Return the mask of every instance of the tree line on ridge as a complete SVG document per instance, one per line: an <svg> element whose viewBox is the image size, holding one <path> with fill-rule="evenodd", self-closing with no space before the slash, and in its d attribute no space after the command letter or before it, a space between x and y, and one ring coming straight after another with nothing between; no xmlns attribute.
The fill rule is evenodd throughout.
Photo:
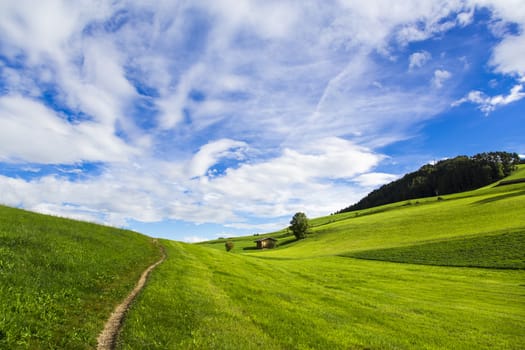
<svg viewBox="0 0 525 350"><path fill-rule="evenodd" d="M426 164L416 171L408 174L399 179L374 190L358 202L337 212L341 213L364 209L405 200L443 195L467 191L482 187L499 180L511 174L521 162L518 153L498 152L486 152L469 157L464 155L449 159L442 160L434 164Z"/></svg>

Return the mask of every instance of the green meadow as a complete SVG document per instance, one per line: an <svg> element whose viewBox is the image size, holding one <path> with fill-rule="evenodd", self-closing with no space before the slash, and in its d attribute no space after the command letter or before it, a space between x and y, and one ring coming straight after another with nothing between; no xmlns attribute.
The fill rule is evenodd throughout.
<svg viewBox="0 0 525 350"><path fill-rule="evenodd" d="M525 166L511 176L513 183L499 186L495 184L470 192L401 202L359 211L312 219L310 232L304 240L296 241L287 229L267 234L232 238L234 248L226 253L224 239L194 244L163 240L159 242L134 232L37 214L0 206L0 349L94 349L98 335L112 310L129 292L144 269L159 258L159 243L163 245L168 257L151 275L146 288L140 293L127 314L117 344L117 349L499 349L523 349L525 337L525 183L513 181L525 178ZM256 251L254 240L263 237L278 238L278 248Z"/></svg>
<svg viewBox="0 0 525 350"><path fill-rule="evenodd" d="M195 245L164 241L169 258L154 274L128 315L118 342L118 349L465 349L523 349L525 337L525 183L502 186L490 186L471 192L391 204L358 212L345 213L312 220L312 229L306 240L297 241L285 230L265 235L234 238L235 249L226 253L223 239ZM279 248L263 251L254 250L254 240L266 236L279 238ZM513 178L525 177L525 168L521 167Z"/></svg>
<svg viewBox="0 0 525 350"><path fill-rule="evenodd" d="M143 270L160 256L159 250L152 239L134 232L115 229L98 225L42 215L16 209L0 206L0 349L96 349L97 337L113 309L130 291Z"/></svg>

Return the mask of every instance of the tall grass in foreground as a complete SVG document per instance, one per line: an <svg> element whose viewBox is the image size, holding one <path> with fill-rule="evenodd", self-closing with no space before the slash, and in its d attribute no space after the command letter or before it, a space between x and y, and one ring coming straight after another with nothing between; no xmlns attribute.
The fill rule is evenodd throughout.
<svg viewBox="0 0 525 350"><path fill-rule="evenodd" d="M96 339L111 311L130 291L143 270L160 256L157 248L150 239L137 233L81 222L42 215L16 209L0 206L0 349L91 349L96 347Z"/></svg>

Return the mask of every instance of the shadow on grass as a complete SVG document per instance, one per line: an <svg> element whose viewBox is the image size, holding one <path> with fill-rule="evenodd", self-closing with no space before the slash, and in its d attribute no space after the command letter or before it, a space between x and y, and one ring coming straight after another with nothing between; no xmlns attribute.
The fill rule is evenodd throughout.
<svg viewBox="0 0 525 350"><path fill-rule="evenodd" d="M260 249L254 246L249 246L251 247L243 247L243 250L263 250L261 249Z"/></svg>
<svg viewBox="0 0 525 350"><path fill-rule="evenodd" d="M495 187L503 186L508 185L520 183L524 183L525 182L525 178L518 178L520 179L508 180L499 182Z"/></svg>
<svg viewBox="0 0 525 350"><path fill-rule="evenodd" d="M458 238L399 247L344 253L337 256L366 260L372 260L399 263L455 267L469 267L491 269L525 270L525 227L521 227L492 234L479 235L468 237Z"/></svg>
<svg viewBox="0 0 525 350"><path fill-rule="evenodd" d="M290 239L285 241L279 242L278 246L281 247L283 247L293 243L298 242L298 240L294 238L292 239Z"/></svg>
<svg viewBox="0 0 525 350"><path fill-rule="evenodd" d="M519 196L525 195L525 190L521 190L523 191L519 191L505 194L492 197L480 200L472 203L472 205L480 205L489 203L501 200Z"/></svg>

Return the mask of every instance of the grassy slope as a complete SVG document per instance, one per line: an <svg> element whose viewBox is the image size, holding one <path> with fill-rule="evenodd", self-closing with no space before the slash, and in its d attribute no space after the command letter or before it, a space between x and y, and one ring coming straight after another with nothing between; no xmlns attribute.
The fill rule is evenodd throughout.
<svg viewBox="0 0 525 350"><path fill-rule="evenodd" d="M504 230L498 233L489 235L478 235L473 237L452 239L409 246L357 252L348 254L347 256L364 259L430 265L476 267L507 269L525 269L525 229L517 230Z"/></svg>
<svg viewBox="0 0 525 350"><path fill-rule="evenodd" d="M410 203L397 203L356 213L347 213L313 220L315 232L304 241L283 245L275 250L257 251L241 249L253 245L254 237L236 238L235 254L224 252L224 240L197 245L167 242L169 259L152 278L148 287L129 314L119 344L120 349L150 348L243 349L319 349L330 348L353 349L519 349L525 342L525 335L522 331L525 320L525 271L418 265L356 259L338 256L342 254L357 254L385 248L406 249L412 254L430 252L436 257L448 242L471 242L486 247L497 234L516 233L512 238L518 253L524 249L523 234L524 229L525 184L517 184L447 196L442 200L431 198ZM490 267L509 264L508 258L495 249L490 259L478 258ZM456 249L454 258L460 262L465 257L463 249ZM524 265L520 254L512 264ZM273 233L278 238L283 232ZM280 243L290 240L282 237Z"/></svg>
<svg viewBox="0 0 525 350"><path fill-rule="evenodd" d="M525 164L522 164L518 166L518 170L514 172L509 176L502 180L503 181L515 180L520 179L524 179L525 177Z"/></svg>
<svg viewBox="0 0 525 350"><path fill-rule="evenodd" d="M90 349L96 347L96 339L111 311L129 292L144 268L158 258L159 252L151 239L137 233L81 222L42 215L7 207L0 206L0 349Z"/></svg>
<svg viewBox="0 0 525 350"><path fill-rule="evenodd" d="M445 240L456 237L496 233L503 229L516 229L525 228L525 219L522 213L525 203L525 183L499 187L488 187L475 191L440 197L440 201L436 197L391 204L363 211L341 214L314 220L313 235L304 242L294 243L284 246L285 249L263 252L264 256L299 258L305 256L339 255L357 251L403 246L430 241ZM525 177L525 167L521 167L519 173Z"/></svg>
<svg viewBox="0 0 525 350"><path fill-rule="evenodd" d="M271 251L264 251L264 255L275 255L281 257L300 257L304 254L311 255L337 255L359 250L393 247L436 239L445 239L465 235L476 235L482 233L496 232L501 228L518 228L525 227L525 221L519 213L525 193L524 183L497 187L497 183L478 190L438 197L433 197L390 204L355 212L346 213L311 219L313 235L305 242L295 243L294 238L284 230L257 236L237 237L232 239L235 244L234 253L250 252L255 245L252 240L263 237L277 237L282 248ZM199 243L207 247L224 250L225 239ZM503 180L525 178L525 165L520 165L518 170ZM298 249L287 249L296 246ZM388 235L380 234L388 231ZM256 255L262 253L255 250ZM359 237L354 237L356 231Z"/></svg>

